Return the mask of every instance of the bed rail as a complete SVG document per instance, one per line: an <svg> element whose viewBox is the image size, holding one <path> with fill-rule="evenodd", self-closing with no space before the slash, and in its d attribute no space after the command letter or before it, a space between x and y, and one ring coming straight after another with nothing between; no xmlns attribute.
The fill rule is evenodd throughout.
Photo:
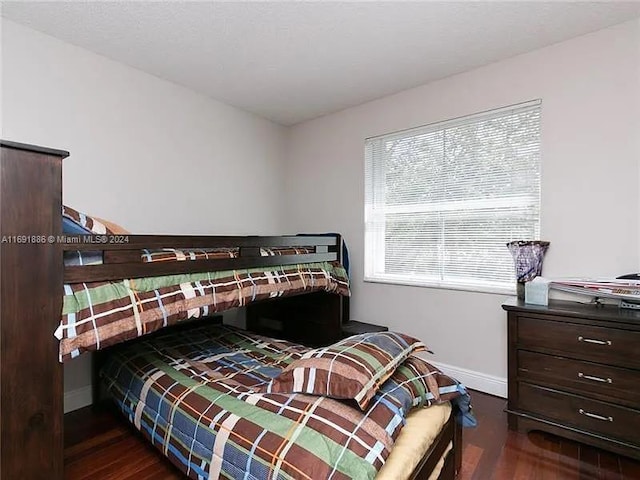
<svg viewBox="0 0 640 480"><path fill-rule="evenodd" d="M101 251L103 255L103 265L68 266L64 267L64 282L71 283L116 280L126 278L136 278L210 271L234 270L246 268L332 261L341 261L342 241L339 234L311 236L179 236L147 235L77 235L61 237L63 251ZM186 250L209 249L212 248L239 248L238 256L229 258L158 262L143 262L142 257L145 250L177 249ZM314 247L314 253L306 253L266 256L261 255L261 249L275 247Z"/></svg>

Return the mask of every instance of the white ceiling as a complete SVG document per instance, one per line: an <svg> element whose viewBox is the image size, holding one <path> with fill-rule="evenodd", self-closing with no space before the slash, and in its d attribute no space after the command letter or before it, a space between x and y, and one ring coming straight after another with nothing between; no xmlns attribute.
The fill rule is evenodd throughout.
<svg viewBox="0 0 640 480"><path fill-rule="evenodd" d="M602 28L640 16L640 2L358 2L201 2L2 2L2 16L35 29L285 125L290 125Z"/></svg>

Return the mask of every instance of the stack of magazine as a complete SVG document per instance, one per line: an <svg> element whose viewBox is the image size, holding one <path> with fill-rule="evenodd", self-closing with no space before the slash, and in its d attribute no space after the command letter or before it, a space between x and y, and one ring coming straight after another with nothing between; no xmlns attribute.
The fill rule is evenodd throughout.
<svg viewBox="0 0 640 480"><path fill-rule="evenodd" d="M559 279L551 280L549 287L566 292L588 295L594 297L616 299L622 302L621 306L629 308L640 308L640 280L617 279L606 278L602 279Z"/></svg>

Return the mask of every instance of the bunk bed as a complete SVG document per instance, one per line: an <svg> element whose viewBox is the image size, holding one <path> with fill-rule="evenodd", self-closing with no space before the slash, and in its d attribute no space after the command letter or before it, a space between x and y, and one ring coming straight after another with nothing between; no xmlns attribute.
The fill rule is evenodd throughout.
<svg viewBox="0 0 640 480"><path fill-rule="evenodd" d="M0 255L0 478L63 479L63 368L59 361L60 345L52 333L58 329L63 305L63 285L87 282L107 282L130 278L140 278L292 265L341 261L342 243L339 235L325 236L242 237L129 235L126 239L101 235L63 235L60 214L62 207L62 160L68 156L68 152L1 140L0 199L0 234L2 241ZM330 292L316 291L309 293L305 291L292 296L268 295L247 307L248 327L259 334L268 334L308 345L327 345L340 339L342 323L348 319L348 299ZM442 468L438 478L444 480L453 479L461 465L461 427L451 414L408 478L427 479L437 466ZM140 252L167 249L235 249L236 253L228 258L206 258L193 261L144 262ZM97 265L63 266L63 253L101 251L102 263ZM298 249L271 255L264 255L263 249ZM96 363L101 366L105 355L99 354ZM96 376L94 386L101 384Z"/></svg>

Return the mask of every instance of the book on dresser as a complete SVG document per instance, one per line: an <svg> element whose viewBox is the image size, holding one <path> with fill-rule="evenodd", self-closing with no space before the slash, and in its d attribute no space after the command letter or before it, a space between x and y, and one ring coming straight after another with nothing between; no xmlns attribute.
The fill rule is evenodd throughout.
<svg viewBox="0 0 640 480"><path fill-rule="evenodd" d="M508 401L507 408L509 428L521 431L542 430L640 460L640 311L619 309L616 305L599 306L563 301L550 301L548 306L529 305L513 298L501 306L507 311L508 331Z"/></svg>

